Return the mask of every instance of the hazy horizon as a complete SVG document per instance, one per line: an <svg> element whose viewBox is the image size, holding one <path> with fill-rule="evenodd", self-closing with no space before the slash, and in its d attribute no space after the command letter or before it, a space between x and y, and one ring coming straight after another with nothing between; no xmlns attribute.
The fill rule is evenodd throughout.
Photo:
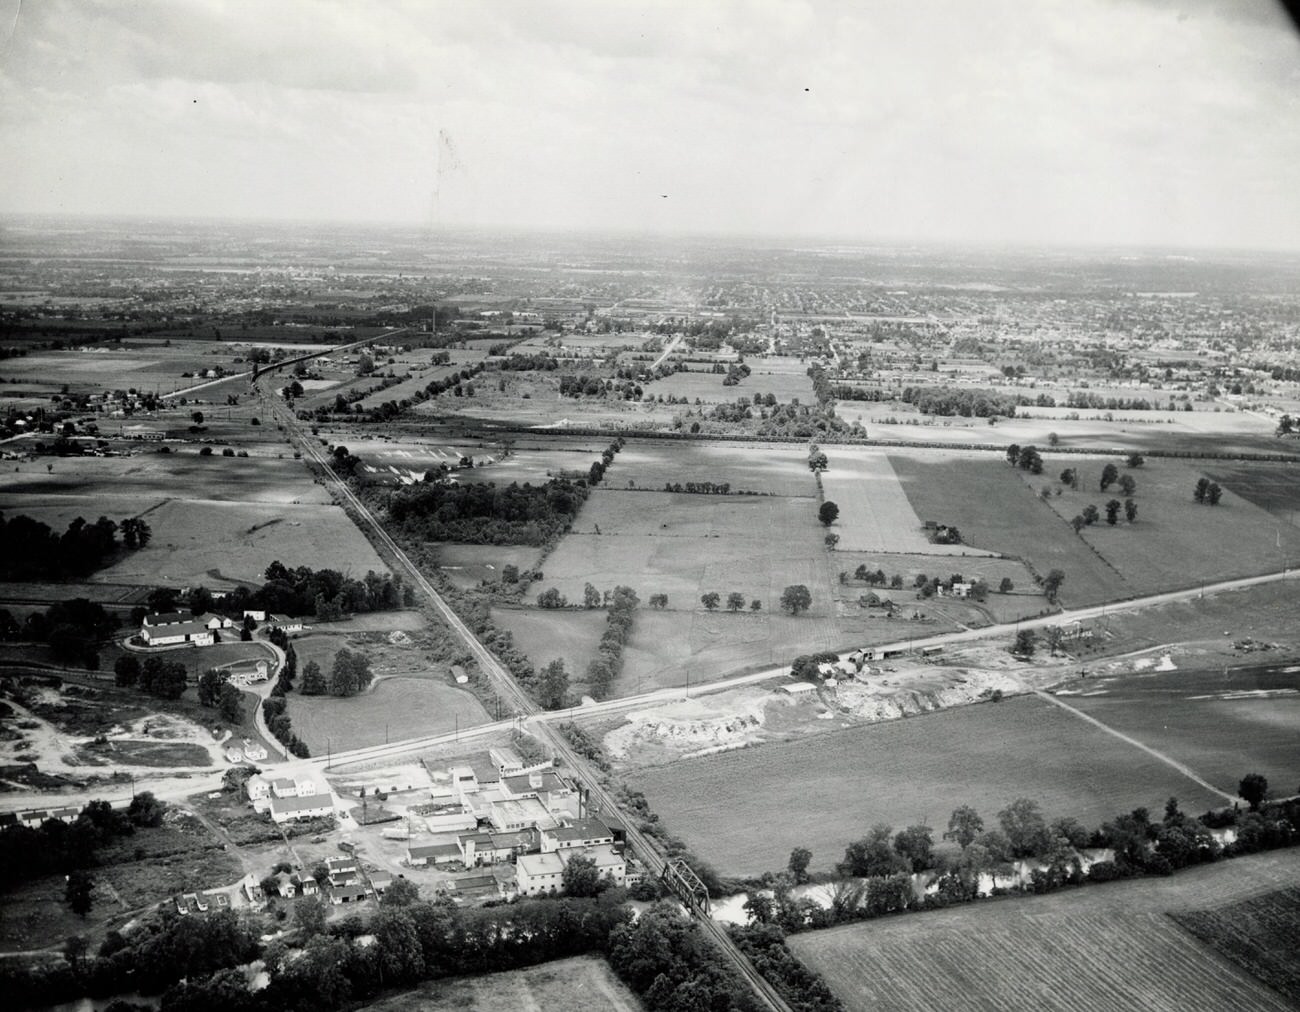
<svg viewBox="0 0 1300 1012"><path fill-rule="evenodd" d="M746 3L351 4L311 0L259 5L233 0L126 3L0 0L0 24L10 25L0 79L1 213L439 230L479 229L899 244L1293 252L1300 246L1300 41L1282 8L1268 0L1088 0L1024 5L1002 0L977 7L951 2L750 0Z"/></svg>

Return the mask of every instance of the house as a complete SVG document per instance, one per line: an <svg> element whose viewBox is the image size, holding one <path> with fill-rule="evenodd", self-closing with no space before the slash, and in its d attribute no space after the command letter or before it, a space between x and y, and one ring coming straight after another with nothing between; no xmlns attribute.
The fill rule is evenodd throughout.
<svg viewBox="0 0 1300 1012"><path fill-rule="evenodd" d="M279 897L289 899L294 898L297 894L297 887L293 878L285 872L280 872L275 875L276 887Z"/></svg>
<svg viewBox="0 0 1300 1012"><path fill-rule="evenodd" d="M251 762L262 761L267 758L267 751L262 745L254 743L251 739L245 738L242 742L244 755L247 760Z"/></svg>
<svg viewBox="0 0 1300 1012"><path fill-rule="evenodd" d="M254 622L260 623L266 621L266 612L263 610L245 610L243 613L243 618L247 619L251 618Z"/></svg>
<svg viewBox="0 0 1300 1012"><path fill-rule="evenodd" d="M355 858L347 857L331 857L325 861L331 885L339 885L350 884L360 881L360 871L359 866Z"/></svg>
<svg viewBox="0 0 1300 1012"><path fill-rule="evenodd" d="M214 614L205 614L195 619L200 622L207 628L215 632L224 629L232 629L235 625L234 621L228 617Z"/></svg>
<svg viewBox="0 0 1300 1012"><path fill-rule="evenodd" d="M328 891L330 902L334 905L355 902L360 902L367 899L368 893L364 885L357 883L335 886L331 886Z"/></svg>
<svg viewBox="0 0 1300 1012"><path fill-rule="evenodd" d="M322 796L306 795L308 796L271 797L269 804L271 818L278 823L298 819L323 817L332 815L334 811L332 799L329 795Z"/></svg>
<svg viewBox="0 0 1300 1012"><path fill-rule="evenodd" d="M271 785L269 780L260 774L256 774L246 780L246 791L250 800L256 809L259 802L268 800L271 794ZM245 756L251 757L245 747Z"/></svg>
<svg viewBox="0 0 1300 1012"><path fill-rule="evenodd" d="M319 891L319 885L313 877L309 876L300 876L294 875L294 881L303 896L307 896L316 895Z"/></svg>
<svg viewBox="0 0 1300 1012"><path fill-rule="evenodd" d="M516 886L519 893L527 896L561 890L564 862L556 852L521 855L516 861Z"/></svg>
<svg viewBox="0 0 1300 1012"><path fill-rule="evenodd" d="M278 614L271 614L267 620L273 629L281 631L286 633L303 631L304 626L301 618L292 618L286 615Z"/></svg>
<svg viewBox="0 0 1300 1012"><path fill-rule="evenodd" d="M437 866L456 863L462 860L462 852L458 843L425 843L408 845L407 852L407 865L413 867L423 867L431 864Z"/></svg>
<svg viewBox="0 0 1300 1012"><path fill-rule="evenodd" d="M237 748L227 748L224 754L227 761L231 763L240 763L243 759L243 754L241 750Z"/></svg>
<svg viewBox="0 0 1300 1012"><path fill-rule="evenodd" d="M540 844L542 853L593 847L614 843L613 834L603 823L595 819L588 818L576 821L570 825L540 830Z"/></svg>
<svg viewBox="0 0 1300 1012"><path fill-rule="evenodd" d="M151 625L147 620L141 629L141 637L148 646L157 647L187 644L197 646L210 646L215 642L214 633L203 622L191 621L161 625Z"/></svg>
<svg viewBox="0 0 1300 1012"><path fill-rule="evenodd" d="M262 904L266 899L264 891L259 883L254 876L250 874L244 878L241 887L250 904Z"/></svg>
<svg viewBox="0 0 1300 1012"><path fill-rule="evenodd" d="M385 871L375 870L368 873L368 880L371 891L377 896L382 896L388 887L392 884L393 878L392 874Z"/></svg>
<svg viewBox="0 0 1300 1012"><path fill-rule="evenodd" d="M799 681L797 682L789 683L779 686L776 691L789 695L797 697L815 693L817 687L812 683Z"/></svg>

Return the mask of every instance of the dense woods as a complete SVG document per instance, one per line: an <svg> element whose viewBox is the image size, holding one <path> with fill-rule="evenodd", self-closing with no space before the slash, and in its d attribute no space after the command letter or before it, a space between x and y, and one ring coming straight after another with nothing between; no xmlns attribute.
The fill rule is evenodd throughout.
<svg viewBox="0 0 1300 1012"><path fill-rule="evenodd" d="M451 541L472 544L508 544L541 545L563 533L572 522L587 495L585 485L565 479L554 479L544 485L479 483L459 485L427 483L395 490L388 505L389 517L404 537L419 541Z"/></svg>
<svg viewBox="0 0 1300 1012"><path fill-rule="evenodd" d="M107 564L121 547L136 549L147 545L152 533L147 522L132 517L125 519L119 524L103 516L92 524L79 517L73 520L61 535L45 524L22 514L7 520L0 512L0 579L17 580L32 578L45 579L87 575Z"/></svg>

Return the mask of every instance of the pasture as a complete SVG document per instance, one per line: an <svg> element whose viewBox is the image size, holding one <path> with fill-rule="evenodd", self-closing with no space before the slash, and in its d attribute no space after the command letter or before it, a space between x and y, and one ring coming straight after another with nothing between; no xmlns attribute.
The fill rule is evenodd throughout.
<svg viewBox="0 0 1300 1012"><path fill-rule="evenodd" d="M556 658L563 659L571 679L576 682L581 678L589 662L595 657L600 638L604 630L606 613L602 610L544 610L528 608L497 607L492 610L492 620L496 626L511 633L516 646L528 656L538 669Z"/></svg>
<svg viewBox="0 0 1300 1012"><path fill-rule="evenodd" d="M704 859L726 874L753 875L783 867L792 848L807 845L814 853L813 868L826 869L841 857L846 846L881 821L899 828L923 822L941 831L952 809L971 804L992 824L1001 808L1020 796L1034 799L1049 818L1071 815L1089 827L1142 804L1158 811L1170 795L1179 797L1185 810L1199 812L1221 801L1157 759L1039 698L1022 697L819 734L803 740L777 743L635 771L626 780L645 793L653 810Z"/></svg>
<svg viewBox="0 0 1300 1012"><path fill-rule="evenodd" d="M95 392L118 389L157 390L164 393L202 380L182 378L182 372L196 372L220 366L228 372L241 372L245 367L233 362L238 356L232 346L216 342L179 341L169 347L160 340L106 345L95 345L69 350L43 350L5 361L6 378L18 381L23 388L57 391L66 384L71 392Z"/></svg>
<svg viewBox="0 0 1300 1012"><path fill-rule="evenodd" d="M639 1012L642 1006L633 993L617 978L604 960L590 955L553 961L524 969L427 982L416 989L391 996L362 1008L362 1012L497 1012L504 1009L527 1010L555 1009L576 1012Z"/></svg>
<svg viewBox="0 0 1300 1012"><path fill-rule="evenodd" d="M439 543L436 547L436 560L439 571L457 586L464 588L475 587L484 581L495 582L501 579L502 569L508 565L515 565L521 573L531 571L537 564L540 554L540 548L528 546L480 545L466 545L450 543Z"/></svg>
<svg viewBox="0 0 1300 1012"><path fill-rule="evenodd" d="M261 585L266 567L275 559L290 567L331 568L358 579L371 570L384 574L389 571L362 534L339 506L286 505L171 499L144 514L154 533L148 546L130 553L96 575L107 582L186 586L201 584L224 591L240 583Z"/></svg>
<svg viewBox="0 0 1300 1012"><path fill-rule="evenodd" d="M1218 788L1234 793L1241 778L1252 771L1265 775L1278 793L1291 794L1300 780L1300 665L1129 674L1111 678L1088 679L1081 695L1068 697L1069 703L1115 729L1136 738L1192 768Z"/></svg>
<svg viewBox="0 0 1300 1012"><path fill-rule="evenodd" d="M917 515L959 527L965 542L972 547L1025 558L1041 576L1057 567L1067 575L1059 596L1066 607L1076 607L1133 595L1132 587L1072 531L1071 527L1021 479L1002 457L991 454L965 454L943 451L912 451L890 453L890 460Z"/></svg>
<svg viewBox="0 0 1300 1012"><path fill-rule="evenodd" d="M1044 500L1065 524L1091 503L1103 517L1076 535L1067 527L1066 532L1085 541L1119 576L1130 595L1145 594L1280 569L1286 556L1300 556L1300 530L1278 519L1225 486L1221 503L1215 507L1195 503L1191 491L1203 474L1193 463L1172 459L1152 459L1139 469L1127 469L1116 458L1086 457L1047 457L1042 477L1018 471L1030 488L1061 487L1055 479L1065 466L1078 468L1080 489L1066 488ZM1132 475L1136 483L1137 521L1129 525L1121 512L1116 526L1105 522L1106 501L1126 498L1116 485L1101 493L1098 478L1105 463L1116 462L1122 474ZM1189 543L1198 546L1195 552L1186 551Z"/></svg>
<svg viewBox="0 0 1300 1012"><path fill-rule="evenodd" d="M410 738L444 733L477 725L490 719L481 704L470 692L427 677L386 677L377 681L369 691L350 698L324 696L306 697L295 691L287 697L294 733L307 743L313 755L324 755L328 747L336 752ZM329 667L322 665L328 679Z"/></svg>
<svg viewBox="0 0 1300 1012"><path fill-rule="evenodd" d="M1208 462L1204 472L1206 476L1234 494L1292 525L1300 524L1300 472L1294 464L1274 464L1259 462L1233 464L1215 461ZM1282 447L1288 452L1295 452L1297 444L1291 443Z"/></svg>
<svg viewBox="0 0 1300 1012"><path fill-rule="evenodd" d="M1211 910L1176 912L1171 915L1178 924L1256 978L1265 982L1294 1002L1300 1005L1300 963L1296 960L1295 942L1300 936L1300 888L1293 887L1267 893Z"/></svg>
<svg viewBox="0 0 1300 1012"><path fill-rule="evenodd" d="M1245 1012L1282 1012L1293 1007L1286 998L1199 942L1169 915L1294 883L1300 871L1300 854L1293 849L1192 868L1170 878L1124 881L1042 896L1010 898L934 912L865 922L791 936L787 943L795 955L823 977L850 1012L906 1012L939 1009L1017 1010L1031 1008L1061 1012L1138 1008L1160 1012L1216 1012L1228 1008ZM1265 934L1272 952L1293 956L1293 939Z"/></svg>
<svg viewBox="0 0 1300 1012"><path fill-rule="evenodd" d="M787 496L812 497L816 495L815 481L807 466L806 448L775 444L728 442L711 443L694 441L681 443L662 440L644 440L630 439L610 469L605 484L609 487L621 487L630 482L637 487L658 490L668 483L709 482L729 484L732 490Z"/></svg>

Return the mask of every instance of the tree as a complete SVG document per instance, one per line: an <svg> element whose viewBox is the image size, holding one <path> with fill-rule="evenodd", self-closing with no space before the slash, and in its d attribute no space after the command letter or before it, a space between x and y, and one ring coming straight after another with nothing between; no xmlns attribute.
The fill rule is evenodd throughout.
<svg viewBox="0 0 1300 1012"><path fill-rule="evenodd" d="M1144 462L1144 458L1142 454L1134 452L1128 455L1126 459L1126 465L1130 468L1139 468L1143 466Z"/></svg>
<svg viewBox="0 0 1300 1012"><path fill-rule="evenodd" d="M910 872L917 873L928 870L934 866L932 830L928 827L923 825L913 825L896 834L893 845L896 853L908 863Z"/></svg>
<svg viewBox="0 0 1300 1012"><path fill-rule="evenodd" d="M825 526L829 526L835 522L839 515L840 510L837 504L829 500L825 500L820 506L818 512L818 517L821 523Z"/></svg>
<svg viewBox="0 0 1300 1012"><path fill-rule="evenodd" d="M592 897L602 891L602 883L600 874L594 860L584 857L573 857L564 867L561 878L562 890L567 896L582 897Z"/></svg>
<svg viewBox="0 0 1300 1012"><path fill-rule="evenodd" d="M1124 508L1126 520L1131 524L1136 520L1138 509L1137 505L1133 499L1126 499L1124 503Z"/></svg>
<svg viewBox="0 0 1300 1012"><path fill-rule="evenodd" d="M599 590L589 582L585 584L583 594L583 603L585 608L590 609L600 608L602 601L602 596Z"/></svg>
<svg viewBox="0 0 1300 1012"><path fill-rule="evenodd" d="M568 603L567 599L561 594L557 588L552 587L542 592L539 596L537 602L538 606L542 608L555 609L567 607Z"/></svg>
<svg viewBox="0 0 1300 1012"><path fill-rule="evenodd" d="M824 537L824 545L830 550L834 550L840 540L840 534L833 532L828 532Z"/></svg>
<svg viewBox="0 0 1300 1012"><path fill-rule="evenodd" d="M1045 631L1045 639L1051 654L1056 655L1060 650L1064 642L1065 636L1065 632L1058 626L1049 626Z"/></svg>
<svg viewBox="0 0 1300 1012"><path fill-rule="evenodd" d="M1066 468L1060 474L1059 479L1062 485L1072 487L1077 487L1077 473L1075 468Z"/></svg>
<svg viewBox="0 0 1300 1012"><path fill-rule="evenodd" d="M420 900L418 885L402 876L393 880L384 892L380 902L381 907L408 907Z"/></svg>
<svg viewBox="0 0 1300 1012"><path fill-rule="evenodd" d="M998 813L999 823L1009 842L1013 857L1032 857L1043 853L1050 842L1047 826L1036 802L1026 798L1020 798Z"/></svg>
<svg viewBox="0 0 1300 1012"><path fill-rule="evenodd" d="M828 459L826 453L819 451L812 452L808 459L808 466L813 473L819 473L826 470L828 466Z"/></svg>
<svg viewBox="0 0 1300 1012"><path fill-rule="evenodd" d="M796 884L802 884L808 881L808 868L813 854L808 848L797 847L792 850L789 858L787 867L789 872L794 878Z"/></svg>
<svg viewBox="0 0 1300 1012"><path fill-rule="evenodd" d="M1104 492L1118 479L1119 475L1118 468L1112 463L1107 463L1103 469L1100 480L1100 490Z"/></svg>
<svg viewBox="0 0 1300 1012"><path fill-rule="evenodd" d="M199 425L203 424L205 416L202 411L197 411L192 412L191 417L194 424Z"/></svg>
<svg viewBox="0 0 1300 1012"><path fill-rule="evenodd" d="M164 805L156 799L152 792L145 791L133 796L127 810L127 817L133 825L143 827L156 827L161 825L166 810Z"/></svg>
<svg viewBox="0 0 1300 1012"><path fill-rule="evenodd" d="M793 616L797 616L800 612L808 610L811 606L812 600L810 592L806 585L790 585L784 589L780 601L782 609L789 612Z"/></svg>
<svg viewBox="0 0 1300 1012"><path fill-rule="evenodd" d="M203 706L208 707L216 706L222 686L228 682L230 675L230 671L217 669L208 669L199 678L197 689L198 702Z"/></svg>
<svg viewBox="0 0 1300 1012"><path fill-rule="evenodd" d="M345 649L339 650L335 657L330 679L329 691L332 695L344 697L351 696L368 688L374 678L368 660L364 655Z"/></svg>
<svg viewBox="0 0 1300 1012"><path fill-rule="evenodd" d="M79 869L73 871L68 875L65 890L65 900L73 911L84 919L93 906L93 900L92 893L94 882L90 875L85 871Z"/></svg>
<svg viewBox="0 0 1300 1012"><path fill-rule="evenodd" d="M1206 502L1212 506L1218 505L1221 499L1222 493L1221 487L1215 482L1210 482L1206 491Z"/></svg>
<svg viewBox="0 0 1300 1012"><path fill-rule="evenodd" d="M720 594L716 592L708 592L701 596L701 601L708 611L716 610L721 601Z"/></svg>
<svg viewBox="0 0 1300 1012"><path fill-rule="evenodd" d="M884 877L906 870L907 861L896 852L891 844L892 826L880 823L872 828L868 836L852 843L846 849L844 858L836 867L841 874L859 877Z"/></svg>
<svg viewBox="0 0 1300 1012"><path fill-rule="evenodd" d="M1238 793L1249 804L1251 811L1258 811L1268 792L1268 781L1262 774L1252 773L1246 776L1240 781Z"/></svg>
<svg viewBox="0 0 1300 1012"><path fill-rule="evenodd" d="M1194 488L1193 497L1196 503L1203 504L1206 500L1210 483L1207 478L1201 476L1198 480Z"/></svg>
<svg viewBox="0 0 1300 1012"><path fill-rule="evenodd" d="M1035 446L1030 445L1021 448L1017 462L1019 467L1035 475L1041 474L1043 470L1043 462L1040 454Z"/></svg>
<svg viewBox="0 0 1300 1012"><path fill-rule="evenodd" d="M89 948L87 937L74 935L66 939L63 950L64 958L74 969L78 969Z"/></svg>
<svg viewBox="0 0 1300 1012"><path fill-rule="evenodd" d="M1136 492L1136 481L1130 474L1124 474L1119 479L1119 485L1122 492L1126 497L1132 497Z"/></svg>
<svg viewBox="0 0 1300 1012"><path fill-rule="evenodd" d="M964 804L953 810L948 821L948 828L944 835L944 839L956 841L963 850L969 847L985 827L982 819L973 807Z"/></svg>
<svg viewBox="0 0 1300 1012"><path fill-rule="evenodd" d="M569 677L562 659L555 659L548 663L540 672L535 683L535 691L539 704L545 709L557 709L563 706L569 686Z"/></svg>
<svg viewBox="0 0 1300 1012"><path fill-rule="evenodd" d="M309 660L304 668L300 692L304 695L323 695L329 690L323 673L318 663L314 660Z"/></svg>
<svg viewBox="0 0 1300 1012"><path fill-rule="evenodd" d="M1087 522L1081 514L1076 514L1070 522L1072 527L1077 534L1087 525Z"/></svg>
<svg viewBox="0 0 1300 1012"><path fill-rule="evenodd" d="M1048 441L1050 446L1055 447L1059 446L1060 442L1060 436L1054 431L1048 433Z"/></svg>
<svg viewBox="0 0 1300 1012"><path fill-rule="evenodd" d="M140 662L134 655L124 654L117 659L114 664L115 678L115 684L120 687L130 687L135 685L139 679L140 673Z"/></svg>
<svg viewBox="0 0 1300 1012"><path fill-rule="evenodd" d="M1045 578L1043 582L1043 586L1044 592L1049 602L1055 603L1061 586L1065 579L1065 575L1063 571L1059 569L1052 569Z"/></svg>
<svg viewBox="0 0 1300 1012"><path fill-rule="evenodd" d="M668 594L650 594L649 601L650 606L658 610L663 610L666 606L668 602Z"/></svg>
<svg viewBox="0 0 1300 1012"><path fill-rule="evenodd" d="M1091 525L1096 523L1100 517L1100 513L1095 505L1090 504L1085 506L1082 512L1082 517L1086 525Z"/></svg>
<svg viewBox="0 0 1300 1012"><path fill-rule="evenodd" d="M236 725L242 722L243 708L242 702L243 692L231 683L227 682L221 686L218 699L218 707L222 717L227 723Z"/></svg>
<svg viewBox="0 0 1300 1012"><path fill-rule="evenodd" d="M764 893L754 889L749 895L743 907L751 923L767 924L772 921L775 910L775 905L773 899Z"/></svg>
<svg viewBox="0 0 1300 1012"><path fill-rule="evenodd" d="M326 928L327 912L323 903L313 898L300 898L295 905L293 915L295 925L305 941L323 933Z"/></svg>
<svg viewBox="0 0 1300 1012"><path fill-rule="evenodd" d="M1009 445L1006 451L1006 456L1008 463L1015 467L1018 463L1020 458L1021 448L1018 443Z"/></svg>
<svg viewBox="0 0 1300 1012"><path fill-rule="evenodd" d="M1118 521L1119 513L1122 507L1122 503L1116 499L1110 499L1106 505L1106 517L1108 525L1115 526Z"/></svg>
<svg viewBox="0 0 1300 1012"><path fill-rule="evenodd" d="M736 612L744 608L746 602L745 597L742 593L733 591L728 594L726 605L727 609L732 612Z"/></svg>
<svg viewBox="0 0 1300 1012"><path fill-rule="evenodd" d="M1008 577L1003 577L999 584L999 593L1008 594L1014 590L1014 582Z"/></svg>
<svg viewBox="0 0 1300 1012"><path fill-rule="evenodd" d="M750 603L750 608L751 612L756 612L760 611L762 607L762 603L760 599L753 599Z"/></svg>
<svg viewBox="0 0 1300 1012"><path fill-rule="evenodd" d="M1035 651L1037 640L1036 633L1030 629L1021 629L1017 633L1010 652L1016 656L1026 658L1031 657Z"/></svg>

